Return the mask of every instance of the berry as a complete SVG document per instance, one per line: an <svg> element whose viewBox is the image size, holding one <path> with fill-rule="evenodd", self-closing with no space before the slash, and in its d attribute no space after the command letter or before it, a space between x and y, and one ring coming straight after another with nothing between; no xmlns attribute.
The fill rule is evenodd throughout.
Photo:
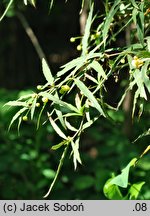
<svg viewBox="0 0 150 216"><path fill-rule="evenodd" d="M38 85L37 88L38 90L42 90L42 85Z"/></svg>
<svg viewBox="0 0 150 216"><path fill-rule="evenodd" d="M135 55L132 61L132 66L135 68L139 69L144 63L143 61L136 56Z"/></svg>
<svg viewBox="0 0 150 216"><path fill-rule="evenodd" d="M36 103L36 107L40 107L40 103Z"/></svg>
<svg viewBox="0 0 150 216"><path fill-rule="evenodd" d="M47 103L49 99L45 97L42 98L43 103Z"/></svg>
<svg viewBox="0 0 150 216"><path fill-rule="evenodd" d="M22 119L23 121L27 121L28 119L28 117L27 116L23 116Z"/></svg>
<svg viewBox="0 0 150 216"><path fill-rule="evenodd" d="M77 48L78 51L81 51L82 50L82 46L80 45L78 45Z"/></svg>
<svg viewBox="0 0 150 216"><path fill-rule="evenodd" d="M61 87L61 88L59 92L62 94L67 92L71 89L70 88L68 85L64 85L62 86Z"/></svg>
<svg viewBox="0 0 150 216"><path fill-rule="evenodd" d="M75 38L73 37L71 37L70 40L70 42L75 42Z"/></svg>

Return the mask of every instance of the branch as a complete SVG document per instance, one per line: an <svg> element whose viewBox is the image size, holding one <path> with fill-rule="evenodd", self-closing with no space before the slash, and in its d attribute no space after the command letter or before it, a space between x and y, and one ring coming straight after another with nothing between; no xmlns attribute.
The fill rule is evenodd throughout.
<svg viewBox="0 0 150 216"><path fill-rule="evenodd" d="M45 55L40 45L36 36L28 23L24 15L23 14L18 12L17 15L17 16L20 21L22 25L25 30L26 33L30 39L41 61L43 59L44 57L44 60L45 58L46 60Z"/></svg>

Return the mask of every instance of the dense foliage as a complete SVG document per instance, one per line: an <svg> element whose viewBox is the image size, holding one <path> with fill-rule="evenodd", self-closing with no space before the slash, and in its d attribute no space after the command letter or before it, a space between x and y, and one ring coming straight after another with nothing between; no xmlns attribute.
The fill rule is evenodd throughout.
<svg viewBox="0 0 150 216"><path fill-rule="evenodd" d="M143 125L142 120L143 116L149 115L149 109L148 105L150 90L150 83L149 76L150 70L149 65L150 61L149 12L150 5L149 1L137 1L131 0L127 2L126 1L117 0L115 1L105 1L105 14L94 13L94 1L89 1L89 13L86 23L84 35L81 37L74 37L69 40L74 43L81 38L77 47L81 55L62 66L54 77L45 58L42 58L42 70L46 80L46 84L39 84L36 91L30 91L29 94L23 94L16 100L11 100L5 105L18 108L10 123L9 129L16 120L18 120L18 134L22 121L29 126L32 122L36 124L36 128L42 130L41 134L54 130L59 137L58 144L51 143L51 150L63 149L59 164L56 173L52 170L46 169L42 170L43 174L48 177L54 179L45 197L48 196L56 181L66 157L73 157L74 168L76 171L78 163L82 165L82 160L89 173L85 175L81 172L75 182L71 183L72 176L62 177L63 181L73 186L74 193L79 190L83 190L95 186L94 190L103 192L108 199L138 199L140 191L143 185L149 181L143 167L143 178L139 177L135 178L135 181L130 181L129 174L131 169L140 167L144 162L143 156L149 151L150 147L147 142L142 151L139 147L139 152L128 154L133 147L129 147L129 141L119 129L125 120L126 116L124 115L123 104L128 94L133 94L133 102L131 108L131 118L135 128L139 124ZM98 136L98 140L105 143L93 149L92 157L96 157L98 150L104 154L98 162L93 162L93 169L86 161L86 155L79 150L80 144L88 141L84 134L88 137L89 135L94 137ZM111 179L105 168L108 166L112 170L117 166L118 161L112 163L111 158L106 159L106 154L119 156L119 162L124 168L119 175L112 174ZM145 136L149 135L149 125L144 124L145 131L138 129L136 135L132 141L134 145ZM118 84L117 88L118 92L113 95L109 94L111 84L113 84L112 79ZM122 44L117 43L122 34L127 34ZM31 157L38 159L38 150L32 152ZM92 131L92 127L96 131L96 124L98 128L102 127L99 132ZM41 137L37 142L43 142ZM13 1L10 1L8 7L9 8ZM35 5L35 1L31 1L31 4ZM70 160L69 163L67 169L70 169ZM23 3L27 6L27 0ZM49 120L51 126L47 126ZM20 137L25 137L23 133ZM43 120L46 113L47 117ZM110 131L110 134L105 131ZM100 164L105 163L105 166ZM101 179L102 183L98 180ZM50 8L53 2L52 0ZM84 1L82 6L84 7Z"/></svg>

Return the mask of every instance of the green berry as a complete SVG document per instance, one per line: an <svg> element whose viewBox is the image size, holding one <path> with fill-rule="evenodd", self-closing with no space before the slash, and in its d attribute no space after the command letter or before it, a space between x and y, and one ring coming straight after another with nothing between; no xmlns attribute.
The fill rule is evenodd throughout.
<svg viewBox="0 0 150 216"><path fill-rule="evenodd" d="M82 46L80 45L78 45L77 48L78 51L81 51L82 50Z"/></svg>
<svg viewBox="0 0 150 216"><path fill-rule="evenodd" d="M27 116L23 116L22 119L23 121L27 121L28 119L28 117Z"/></svg>
<svg viewBox="0 0 150 216"><path fill-rule="evenodd" d="M71 89L70 88L68 85L64 85L62 86L61 87L61 88L59 92L62 94L67 92Z"/></svg>
<svg viewBox="0 0 150 216"><path fill-rule="evenodd" d="M70 40L70 42L75 42L75 38L73 37L71 37Z"/></svg>
<svg viewBox="0 0 150 216"><path fill-rule="evenodd" d="M38 90L42 90L42 85L38 85L37 88Z"/></svg>
<svg viewBox="0 0 150 216"><path fill-rule="evenodd" d="M45 97L42 98L43 103L47 103L49 99Z"/></svg>
<svg viewBox="0 0 150 216"><path fill-rule="evenodd" d="M40 103L36 103L36 107L40 107Z"/></svg>

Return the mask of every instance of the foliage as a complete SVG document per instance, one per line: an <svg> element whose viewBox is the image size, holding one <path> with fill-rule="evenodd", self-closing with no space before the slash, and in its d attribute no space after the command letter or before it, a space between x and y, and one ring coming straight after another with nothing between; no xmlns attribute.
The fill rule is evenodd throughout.
<svg viewBox="0 0 150 216"><path fill-rule="evenodd" d="M119 112L124 99L128 91L135 91L132 112L132 119L136 118L136 111L139 109L139 118L142 116L143 109L140 110L141 107L144 107L148 100L150 92L149 68L150 58L150 41L148 36L149 32L149 11L150 3L147 1L125 1L117 0L113 2L109 1L105 2L106 13L101 17L98 15L94 15L94 3L90 3L90 9L85 28L85 32L77 48L82 52L80 56L62 66L55 77L48 66L47 62L43 57L42 64L43 74L46 80L46 84L38 86L36 91L22 96L18 99L14 101L10 101L4 105L18 107L19 109L13 117L10 123L9 129L16 120L18 120L18 132L20 127L22 120L34 120L37 115L37 129L40 127L42 114L45 110L47 114L47 119L42 125L49 121L55 132L60 136L61 140L58 144L52 146L53 150L64 148L56 174L48 192L44 197L49 195L67 155L67 151L70 150L70 156L73 156L74 169L77 169L77 163L82 164L79 148L81 136L85 130L91 127L98 120L102 122L106 119L110 122L119 123L109 114L115 112ZM124 72L127 82L125 88L120 90L120 98L115 106L108 102L107 93L107 83L113 76L118 83L120 77ZM118 186L123 186L117 183L124 175L123 184L126 188L128 184L128 174L131 163L123 170L121 175L114 178L106 184L104 189L105 195L109 198L114 198L114 194L111 193L111 190L115 191L117 198L122 199L124 198L119 190ZM115 43L122 32L125 32L128 27L131 35L129 43L123 47L116 47ZM137 198L138 194L135 194L135 188L141 189L144 181L132 184L126 198ZM88 177L84 177L88 187L93 184L93 180ZM98 20L103 20L95 28L94 23ZM148 146L142 156L150 150ZM106 192L106 186L111 189ZM31 4L35 5L35 1L31 1ZM39 106L42 108L38 113ZM27 0L23 2L27 5ZM8 6L4 14L6 14ZM143 133L147 135L147 131ZM80 189L83 187L80 184Z"/></svg>

